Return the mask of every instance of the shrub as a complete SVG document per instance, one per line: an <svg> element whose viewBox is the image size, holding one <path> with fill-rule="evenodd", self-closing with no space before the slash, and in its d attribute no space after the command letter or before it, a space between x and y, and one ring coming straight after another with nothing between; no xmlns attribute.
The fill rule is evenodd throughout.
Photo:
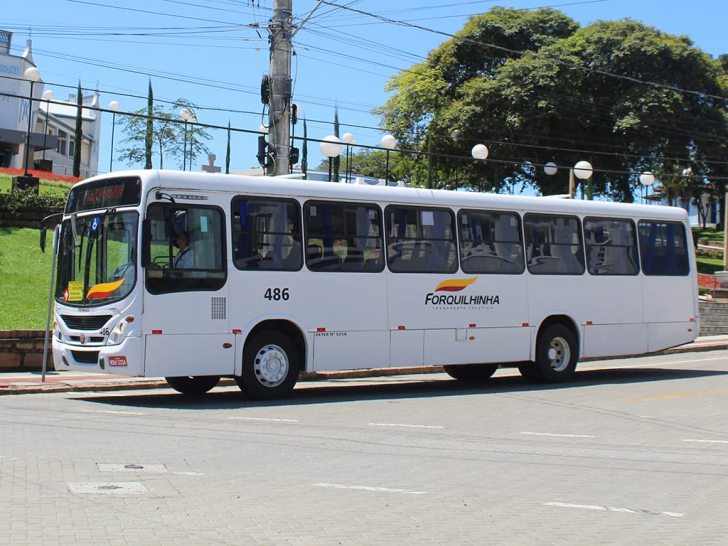
<svg viewBox="0 0 728 546"><path fill-rule="evenodd" d="M67 200L67 196L39 195L30 189L24 190L14 189L0 201L0 210L6 210L11 213L15 213L25 210L52 210L63 209Z"/></svg>

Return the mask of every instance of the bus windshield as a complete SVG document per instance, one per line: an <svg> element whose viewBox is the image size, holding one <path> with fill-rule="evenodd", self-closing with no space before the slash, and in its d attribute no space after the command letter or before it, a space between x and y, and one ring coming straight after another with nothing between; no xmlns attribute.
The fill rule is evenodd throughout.
<svg viewBox="0 0 728 546"><path fill-rule="evenodd" d="M128 295L133 288L136 280L138 213L133 211L117 212L112 209L82 216L73 216L65 220L62 225L58 258L58 278L55 295L57 301L81 307L93 307L120 300Z"/></svg>

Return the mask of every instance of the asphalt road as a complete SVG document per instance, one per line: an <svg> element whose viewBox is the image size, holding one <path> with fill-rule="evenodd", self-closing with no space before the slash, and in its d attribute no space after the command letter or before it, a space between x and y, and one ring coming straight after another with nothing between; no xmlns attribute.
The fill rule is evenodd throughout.
<svg viewBox="0 0 728 546"><path fill-rule="evenodd" d="M236 387L217 388L202 399L188 399L167 389L90 393L48 393L0 397L0 544L268 544L272 545L403 544L598 544L681 545L728 544L728 350L582 364L576 382L563 386L535 386L524 383L515 372L501 369L487 385L462 384L440 374L300 383L289 401L263 403L244 400Z"/></svg>

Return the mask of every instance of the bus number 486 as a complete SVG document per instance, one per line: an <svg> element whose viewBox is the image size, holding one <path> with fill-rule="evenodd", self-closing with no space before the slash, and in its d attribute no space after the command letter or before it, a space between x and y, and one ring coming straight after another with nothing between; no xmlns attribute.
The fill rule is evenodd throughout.
<svg viewBox="0 0 728 546"><path fill-rule="evenodd" d="M264 298L270 300L274 301L278 301L282 300L287 301L289 298L289 288L268 288L264 294Z"/></svg>

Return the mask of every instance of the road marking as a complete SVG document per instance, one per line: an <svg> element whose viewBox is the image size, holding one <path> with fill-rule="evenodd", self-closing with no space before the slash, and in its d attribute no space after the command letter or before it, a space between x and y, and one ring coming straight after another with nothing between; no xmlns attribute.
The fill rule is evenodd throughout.
<svg viewBox="0 0 728 546"><path fill-rule="evenodd" d="M423 425L408 424L386 423L368 423L369 426L395 427L411 428L434 429L443 429L443 426Z"/></svg>
<svg viewBox="0 0 728 546"><path fill-rule="evenodd" d="M707 443L711 443L728 444L728 440L715 440L687 439L682 440L685 442Z"/></svg>
<svg viewBox="0 0 728 546"><path fill-rule="evenodd" d="M229 419L238 420L252 421L271 422L277 422L292 423L299 421L296 419L290 419L268 418L242 417L234 416Z"/></svg>
<svg viewBox="0 0 728 546"><path fill-rule="evenodd" d="M318 483L313 486L335 489L354 490L377 492L396 493L419 495L423 495L427 493L426 491L421 491L391 488L357 485L344 485L328 483Z"/></svg>
<svg viewBox="0 0 728 546"><path fill-rule="evenodd" d="M654 397L635 399L631 399L627 401L634 402L653 401L658 400L671 399L684 397L697 396L701 396L705 395L727 393L728 389L718 389L720 390L703 391L699 392L683 393Z"/></svg>
<svg viewBox="0 0 728 546"><path fill-rule="evenodd" d="M546 502L545 506L553 506L567 508L572 508L603 511L627 513L642 515L667 516L676 518L683 517L684 514L672 512L666 512L646 510L639 510L621 507L617 507L593 505L576 504L556 502Z"/></svg>
<svg viewBox="0 0 728 546"><path fill-rule="evenodd" d="M82 412L87 413L97 413L125 415L134 415L143 416L147 414L140 412L121 411L107 410L81 410Z"/></svg>
<svg viewBox="0 0 728 546"><path fill-rule="evenodd" d="M545 436L556 437L579 438L595 438L595 436L591 435L566 434L554 433L532 432L522 432L519 434L528 435Z"/></svg>

